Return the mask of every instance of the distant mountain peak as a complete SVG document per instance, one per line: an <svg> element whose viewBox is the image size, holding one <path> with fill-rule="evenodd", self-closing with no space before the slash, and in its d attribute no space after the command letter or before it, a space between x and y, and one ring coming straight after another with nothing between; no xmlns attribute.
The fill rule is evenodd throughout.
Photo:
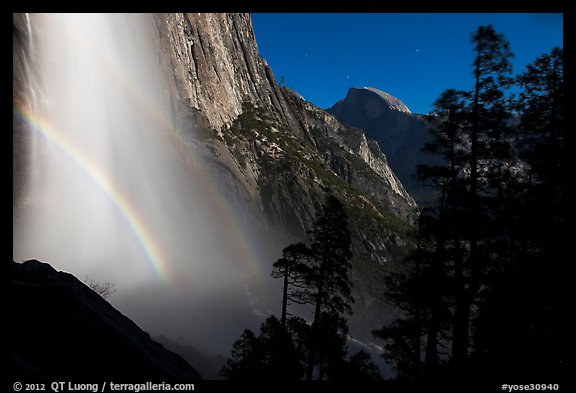
<svg viewBox="0 0 576 393"><path fill-rule="evenodd" d="M401 100L387 93L372 87L362 87L358 88L349 88L346 97L340 100L327 110L343 123L362 129L368 138L375 140L386 157L389 165L409 193L422 205L426 205L430 199L430 194L428 190L416 177L418 164L431 163L433 158L422 151L422 147L431 141L431 136L427 124L409 110Z"/></svg>
<svg viewBox="0 0 576 393"><path fill-rule="evenodd" d="M370 98L374 98L374 94L382 106L392 110L398 111L404 113L411 113L408 107L399 99L385 92L375 88L371 87L367 87L357 88L351 87L348 91L347 95L345 99L350 100L358 99L364 97L373 96Z"/></svg>

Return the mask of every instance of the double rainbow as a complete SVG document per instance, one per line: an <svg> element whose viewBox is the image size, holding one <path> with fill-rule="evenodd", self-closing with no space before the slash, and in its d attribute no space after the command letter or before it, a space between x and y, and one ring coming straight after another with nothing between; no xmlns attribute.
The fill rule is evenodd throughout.
<svg viewBox="0 0 576 393"><path fill-rule="evenodd" d="M215 221L222 224L228 230L230 245L236 251L238 259L251 276L259 280L262 276L258 267L256 250L242 224L241 218L226 198L224 191L211 176L206 163L193 151L184 138L182 132L174 126L170 116L163 111L156 92L136 80L130 72L113 60L110 53L94 48L103 65L117 86L129 94L131 99L140 106L152 118L159 132L166 132L175 139L175 143L195 164L190 166L197 186L203 188L210 196L209 200L212 205L211 211L218 216ZM15 114L28 123L31 129L56 149L59 153L66 157L111 201L134 235L140 245L154 273L163 280L169 280L172 276L170 263L154 231L146 220L145 212L139 211L134 204L114 183L108 174L101 167L98 162L91 160L73 140L55 126L48 118L21 105L13 109ZM82 45L89 45L80 34L73 34L73 39L80 40Z"/></svg>
<svg viewBox="0 0 576 393"><path fill-rule="evenodd" d="M108 174L102 170L98 163L92 160L62 132L46 118L24 107L14 108L14 113L27 123L34 132L45 140L61 154L70 160L84 175L96 187L109 199L128 226L145 254L151 268L158 277L164 280L169 280L171 276L170 262L167 258L161 244L157 240L153 228L149 227L142 212L135 208L131 200L118 189ZM235 211L216 182L211 178L207 167L200 157L193 156L195 165L189 167L195 171L194 175L197 185L211 194L209 200L212 204L211 211L218 215L217 220L225 225L229 233L229 238L232 242L231 246L238 252L238 258L255 278L260 278L260 272L254 247L250 240L245 234L240 217ZM180 146L184 147L190 155L194 154L178 130L171 126L172 135L176 137Z"/></svg>

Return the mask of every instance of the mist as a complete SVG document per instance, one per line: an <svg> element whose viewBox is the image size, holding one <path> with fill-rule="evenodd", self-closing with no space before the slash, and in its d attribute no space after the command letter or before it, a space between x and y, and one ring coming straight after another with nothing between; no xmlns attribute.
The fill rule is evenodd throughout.
<svg viewBox="0 0 576 393"><path fill-rule="evenodd" d="M32 161L24 198L13 203L20 219L14 221L13 260L37 259L81 278L114 283L117 290L108 300L117 308L154 336L161 334L211 353L228 355L233 341L246 328L256 329L262 320L273 311L280 298L278 286L269 276L272 262L284 245L268 244L240 203L217 182L214 168L201 158L190 138L174 127L165 79L161 72L159 53L154 46L152 15L131 14L35 14L30 17L33 45L32 62L35 68L30 85L32 99L27 108L18 108L32 129ZM260 240L270 247L255 251L254 244Z"/></svg>

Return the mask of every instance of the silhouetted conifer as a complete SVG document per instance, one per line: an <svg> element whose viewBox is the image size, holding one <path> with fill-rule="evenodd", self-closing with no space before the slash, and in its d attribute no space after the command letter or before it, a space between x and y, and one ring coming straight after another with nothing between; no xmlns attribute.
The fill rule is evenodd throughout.
<svg viewBox="0 0 576 393"><path fill-rule="evenodd" d="M350 304L354 301L351 295L351 283L348 276L350 265L349 260L352 255L350 249L351 240L347 222L347 216L343 206L336 196L329 193L321 210L317 215L313 228L310 232L312 243L310 247L312 255L309 273L306 278L308 287L314 304L314 315L311 330L311 336L306 374L307 381L313 379L314 366L318 365L318 377L323 378L325 359L334 359L334 354L327 351L339 351L336 337L341 336L345 345L345 332L347 328L344 318L344 326L340 326L334 321L341 321L340 315L351 312ZM331 337L334 347L325 344L322 340L325 335ZM323 327L329 327L333 330L323 331Z"/></svg>

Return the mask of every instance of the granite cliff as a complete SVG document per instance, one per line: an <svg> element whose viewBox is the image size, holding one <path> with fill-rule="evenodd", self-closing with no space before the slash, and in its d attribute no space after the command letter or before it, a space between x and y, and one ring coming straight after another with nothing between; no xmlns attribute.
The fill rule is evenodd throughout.
<svg viewBox="0 0 576 393"><path fill-rule="evenodd" d="M430 191L417 180L417 165L423 163L431 163L436 159L431 155L421 151L425 144L433 141L427 123L417 114L412 113L398 98L377 89L369 87L350 88L345 98L339 101L327 110L343 123L356 127L362 128L368 137L377 141L381 149L385 153L391 168L412 196L421 204L428 205L432 199Z"/></svg>
<svg viewBox="0 0 576 393"><path fill-rule="evenodd" d="M390 308L382 299L382 275L395 268L415 239L413 225L419 211L415 202L388 164L387 158L376 141L369 139L362 130L342 124L335 116L306 101L297 93L278 84L266 61L259 54L249 14L191 14L157 14L155 20L161 61L169 77L169 89L178 128L218 170L215 175L244 208L263 220L263 232L282 234L281 241L306 239L306 230L310 229L316 212L328 191L335 193L346 205L352 233L353 269L352 274L357 302L351 324L354 333L370 339L370 330L391 318Z"/></svg>
<svg viewBox="0 0 576 393"><path fill-rule="evenodd" d="M328 187L336 192L338 196L348 200L351 212L362 210L373 215L376 221L385 217L402 224L413 222L416 212L415 203L390 168L377 143L367 138L361 130L342 125L334 116L304 100L296 93L277 84L271 69L259 54L250 17L246 14L163 14L156 17L158 36L165 66L173 77L170 92L175 107L188 113L178 125L182 130L191 129L190 118L194 119L196 127L204 129L203 145L212 151L211 158L217 160L234 179L236 191L268 216L271 220L299 236L310 227L314 213ZM375 239L381 248L386 248L387 240ZM358 233L357 239L373 235ZM192 133L202 134L202 130L188 130ZM392 235L388 226L386 238ZM368 243L356 247L366 248Z"/></svg>

